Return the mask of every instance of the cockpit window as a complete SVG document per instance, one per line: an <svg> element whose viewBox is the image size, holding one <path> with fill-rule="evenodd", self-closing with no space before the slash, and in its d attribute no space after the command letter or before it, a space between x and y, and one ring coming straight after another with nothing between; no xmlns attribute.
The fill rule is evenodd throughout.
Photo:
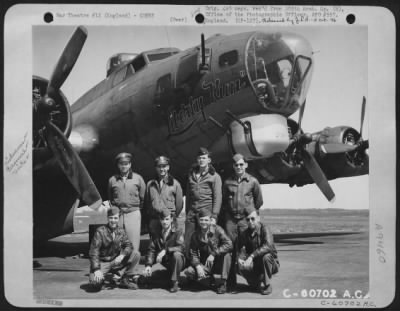
<svg viewBox="0 0 400 311"><path fill-rule="evenodd" d="M127 68L128 67L122 67L115 75L113 82L113 86L117 85L118 84L122 81L124 80L126 74Z"/></svg>
<svg viewBox="0 0 400 311"><path fill-rule="evenodd" d="M267 109L277 110L284 109L289 106L302 104L304 100L309 81L306 77L311 67L311 58L301 55L296 56L295 52L280 35L274 34L256 33L248 42L246 50L246 65L247 73L260 104ZM297 101L293 103L293 94Z"/></svg>
<svg viewBox="0 0 400 311"><path fill-rule="evenodd" d="M301 55L297 57L295 65L294 77L291 88L291 94L294 94L299 92L300 90L298 89L299 85L303 86L303 88L309 86L303 82L307 74L311 67L311 59L307 57Z"/></svg>
<svg viewBox="0 0 400 311"><path fill-rule="evenodd" d="M133 67L135 72L139 71L141 69L146 66L146 62L143 56L144 55L139 55L131 63Z"/></svg>
<svg viewBox="0 0 400 311"><path fill-rule="evenodd" d="M149 62L152 62L164 59L169 57L173 55L178 53L178 51L173 51L175 52L168 52L153 54L147 54L147 59L148 57Z"/></svg>
<svg viewBox="0 0 400 311"><path fill-rule="evenodd" d="M238 61L238 51L236 50L232 50L234 51L230 51L223 54L219 57L219 66L223 67L227 66L231 66L237 63Z"/></svg>

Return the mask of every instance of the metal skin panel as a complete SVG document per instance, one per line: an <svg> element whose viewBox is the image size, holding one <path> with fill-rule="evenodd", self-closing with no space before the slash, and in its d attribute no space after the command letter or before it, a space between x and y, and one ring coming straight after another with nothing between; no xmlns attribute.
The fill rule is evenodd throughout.
<svg viewBox="0 0 400 311"><path fill-rule="evenodd" d="M282 115L271 114L267 115L259 115L240 119L243 122L251 124L251 136L250 141L246 136L244 129L239 123L233 122L230 127L232 132L232 141L235 151L242 154L248 159L261 158L267 158L278 152L281 152L286 150L289 144L289 137L287 127L287 120ZM253 154L251 146L248 145L253 143L255 150L258 154Z"/></svg>

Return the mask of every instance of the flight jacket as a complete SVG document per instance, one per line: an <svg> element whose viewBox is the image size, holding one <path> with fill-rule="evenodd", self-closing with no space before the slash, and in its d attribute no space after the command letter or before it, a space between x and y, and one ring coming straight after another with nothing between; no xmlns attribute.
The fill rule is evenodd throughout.
<svg viewBox="0 0 400 311"><path fill-rule="evenodd" d="M92 273L100 268L100 262L110 262L114 259L121 254L125 256L130 256L133 250L133 246L125 232L123 228L118 227L114 230L115 234L115 239L113 239L112 234L113 230L107 225L98 227L91 242L89 253L90 263L90 269Z"/></svg>
<svg viewBox="0 0 400 311"><path fill-rule="evenodd" d="M183 198L182 189L180 184L172 175L168 174L168 178L161 188L158 179L153 179L148 182L146 188L145 204L146 214L152 218L158 218L162 210L165 208L169 209L174 216L178 217L183 207Z"/></svg>
<svg viewBox="0 0 400 311"><path fill-rule="evenodd" d="M246 172L239 182L236 176L232 176L225 180L222 190L223 196L222 208L224 212L237 219L241 219L245 217L244 212L245 207L251 206L258 210L262 206L263 202L262 194L258 180Z"/></svg>
<svg viewBox="0 0 400 311"><path fill-rule="evenodd" d="M142 177L138 174L130 171L125 182L119 174L113 176L109 179L108 190L108 198L110 202L110 206L117 206L122 213L127 213L138 210L143 208L146 186Z"/></svg>
<svg viewBox="0 0 400 311"><path fill-rule="evenodd" d="M208 171L200 176L198 180L194 174L199 171L199 166L195 164L190 171L186 189L186 218L193 222L197 221L196 219L198 211L203 208L207 208L211 211L212 215L211 217L217 220L221 208L222 198L222 183L220 175L215 170L213 166L209 165Z"/></svg>
<svg viewBox="0 0 400 311"><path fill-rule="evenodd" d="M208 234L208 241L206 242L201 239L201 232L199 227L192 235L190 243L190 262L193 267L195 267L200 264L205 264L206 260L209 255L217 256L219 255L223 255L232 251L233 249L233 243L222 228L217 225L211 225Z"/></svg>
<svg viewBox="0 0 400 311"><path fill-rule="evenodd" d="M159 252L166 249L166 256L172 255L175 252L179 252L183 254L185 253L184 248L184 235L181 229L179 229L172 225L171 229L165 240L163 239L161 230L154 235L151 239L147 252L145 260L145 266L152 266L154 263Z"/></svg>
<svg viewBox="0 0 400 311"><path fill-rule="evenodd" d="M253 255L254 258L261 257L268 253L272 254L273 258L277 261L277 251L274 244L273 240L273 236L271 232L267 226L261 223L259 223L253 232L249 227L243 232L239 232L238 241L238 258L245 260L248 256Z"/></svg>

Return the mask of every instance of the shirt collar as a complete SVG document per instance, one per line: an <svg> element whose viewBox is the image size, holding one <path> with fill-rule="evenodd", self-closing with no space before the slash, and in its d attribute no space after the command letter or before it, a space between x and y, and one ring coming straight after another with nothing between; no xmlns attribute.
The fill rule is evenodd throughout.
<svg viewBox="0 0 400 311"><path fill-rule="evenodd" d="M210 225L209 231L213 234L215 234L216 228L216 226L214 225Z"/></svg>
<svg viewBox="0 0 400 311"><path fill-rule="evenodd" d="M210 226L206 234L207 237L209 238L213 237L215 233L216 227L215 225L210 225ZM202 234L201 230L199 227L198 235L200 238L201 240Z"/></svg>
<svg viewBox="0 0 400 311"><path fill-rule="evenodd" d="M260 235L261 224L259 223L257 223L255 228L252 232L249 227L249 231L251 234L251 236L258 235Z"/></svg>
<svg viewBox="0 0 400 311"><path fill-rule="evenodd" d="M244 174L243 175L241 178L241 180L247 180L245 181L249 182L249 176L247 172Z"/></svg>
<svg viewBox="0 0 400 311"><path fill-rule="evenodd" d="M175 231L176 233L177 228L175 227L173 223L172 223L170 227L168 228L170 229L167 229L168 234L170 232L174 233ZM161 229L161 234L163 234L163 229Z"/></svg>
<svg viewBox="0 0 400 311"><path fill-rule="evenodd" d="M170 226L165 232L162 228L161 234L162 233L163 236L169 235L167 234L171 231L172 227Z"/></svg>
<svg viewBox="0 0 400 311"><path fill-rule="evenodd" d="M250 179L249 177L249 174L246 172L240 179L240 181L246 180L248 183ZM232 178L233 179L237 181L238 181L239 178L235 173Z"/></svg>
<svg viewBox="0 0 400 311"><path fill-rule="evenodd" d="M111 228L109 224L107 222L107 226L106 226L109 231L112 232L117 232L117 231L119 227L118 225L114 228L116 229Z"/></svg>
<svg viewBox="0 0 400 311"><path fill-rule="evenodd" d="M133 174L132 171L133 170L129 170L128 174L127 175L127 179L132 179ZM119 180L123 180L123 177L119 174L118 174L114 176L117 178L115 179Z"/></svg>

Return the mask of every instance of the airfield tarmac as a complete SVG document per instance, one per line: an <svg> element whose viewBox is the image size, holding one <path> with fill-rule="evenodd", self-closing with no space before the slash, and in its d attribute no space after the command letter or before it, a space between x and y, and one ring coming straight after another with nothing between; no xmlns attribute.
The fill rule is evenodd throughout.
<svg viewBox="0 0 400 311"><path fill-rule="evenodd" d="M336 298L343 298L346 289L351 296L366 296L369 290L369 251L368 212L350 211L335 212L315 211L298 213L291 211L287 213L281 211L275 214L269 211L267 220L263 220L270 224L275 233L278 229L273 225L285 224L287 231L298 231L299 227L317 227L322 226L331 230L357 231L361 233L344 236L327 236L286 240L276 243L281 267L279 273L273 276L272 282L273 290L272 294L268 296L263 296L256 292L249 292L245 280L238 275L238 294L231 294L219 295L213 291L200 285L190 288L183 287L178 293L172 294L168 292L165 281L155 281L152 289L141 289L134 291L110 287L95 293L91 292L88 285L88 275L89 261L86 255L88 246L88 233L75 233L62 236L47 242L44 246L35 252L33 262L34 297L57 299L140 299L151 301L161 299L174 300L178 299L199 300L229 299L231 303L233 299L268 299L275 298L286 299L299 298L303 295L319 295L322 300L322 291L336 294ZM153 266L154 274L165 280L164 268L157 264ZM141 273L144 269L143 260L136 268L137 273ZM148 237L143 235L141 251L148 242ZM175 307L179 307L178 301Z"/></svg>

